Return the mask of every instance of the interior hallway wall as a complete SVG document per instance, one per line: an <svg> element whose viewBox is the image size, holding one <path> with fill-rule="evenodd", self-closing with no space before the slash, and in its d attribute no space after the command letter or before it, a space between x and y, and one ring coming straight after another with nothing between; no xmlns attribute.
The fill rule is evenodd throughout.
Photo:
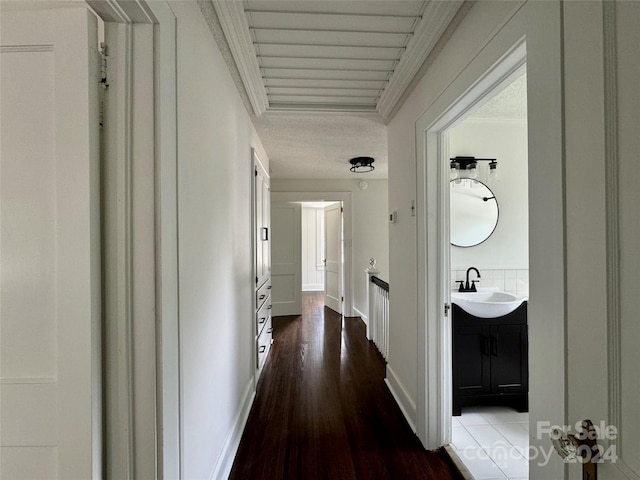
<svg viewBox="0 0 640 480"><path fill-rule="evenodd" d="M177 18L178 198L180 340L181 354L182 476L186 479L219 478L234 449L231 438L242 425L241 412L252 399L254 366L251 356L253 313L252 309L251 146L257 148L262 162L268 161L254 131L247 113L208 27L196 2L175 1L170 4Z"/></svg>
<svg viewBox="0 0 640 480"><path fill-rule="evenodd" d="M368 188L362 191L358 186L360 177L356 180L345 180L326 179L322 180L294 179L271 179L271 186L272 192L352 192L352 203L353 207L352 218L352 272L354 287L354 304L355 314L360 316L367 311L366 284L367 279L364 271L369 265L370 258L375 257L380 278L388 281L389 275L389 253L387 212L388 206L387 180L367 180Z"/></svg>
<svg viewBox="0 0 640 480"><path fill-rule="evenodd" d="M398 210L398 222L390 227L390 282L396 292L390 304L390 349L388 375L394 375L396 383L404 394L404 408L415 422L418 376L417 342L418 329L417 308L417 232L416 217L410 217L410 202L416 199L416 144L415 123L428 107L475 56L480 49L522 2L482 2L475 4L430 68L389 124L388 137L389 159L389 210Z"/></svg>

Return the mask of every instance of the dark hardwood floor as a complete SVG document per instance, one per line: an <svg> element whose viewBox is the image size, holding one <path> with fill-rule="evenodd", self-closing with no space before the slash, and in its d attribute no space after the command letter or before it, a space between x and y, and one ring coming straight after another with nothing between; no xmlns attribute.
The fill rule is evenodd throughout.
<svg viewBox="0 0 640 480"><path fill-rule="evenodd" d="M406 422L384 382L385 366L383 359L365 335L365 327L360 318L345 318L343 329L340 315L324 307L322 294L303 294L303 316L274 318L274 343L257 388L257 392L229 479L336 479L343 480L420 479L457 480L461 478L450 465L444 452L426 452Z"/></svg>

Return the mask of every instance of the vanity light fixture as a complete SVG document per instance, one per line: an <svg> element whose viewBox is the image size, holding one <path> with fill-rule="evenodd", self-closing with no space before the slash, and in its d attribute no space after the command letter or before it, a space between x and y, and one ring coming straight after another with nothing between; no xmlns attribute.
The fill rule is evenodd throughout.
<svg viewBox="0 0 640 480"><path fill-rule="evenodd" d="M485 161L489 162L489 179L493 180L497 179L497 159L481 158L458 156L450 159L450 179L452 180L460 178L467 178L474 179L478 177L477 161Z"/></svg>
<svg viewBox="0 0 640 480"><path fill-rule="evenodd" d="M372 171L376 168L373 166L374 158L370 157L356 157L349 160L350 165L351 163L350 171L356 173L364 173Z"/></svg>

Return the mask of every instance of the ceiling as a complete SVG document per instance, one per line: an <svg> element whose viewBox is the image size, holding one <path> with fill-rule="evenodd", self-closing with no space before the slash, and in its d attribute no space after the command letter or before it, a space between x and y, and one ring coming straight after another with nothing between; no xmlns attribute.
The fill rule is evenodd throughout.
<svg viewBox="0 0 640 480"><path fill-rule="evenodd" d="M373 156L376 171L362 175L370 178L387 178L386 125L424 71L425 62L436 53L472 4L459 0L404 1L400 0L262 0L222 1L200 2L201 8L227 63L267 153L273 178L355 178L349 171L349 159L356 156Z"/></svg>

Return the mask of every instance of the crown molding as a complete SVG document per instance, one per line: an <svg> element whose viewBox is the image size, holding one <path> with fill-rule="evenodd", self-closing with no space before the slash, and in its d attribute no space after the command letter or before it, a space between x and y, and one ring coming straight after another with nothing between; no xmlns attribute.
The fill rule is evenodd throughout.
<svg viewBox="0 0 640 480"><path fill-rule="evenodd" d="M129 24L134 23L152 24L157 22L146 0L86 0L87 4L105 21L110 22Z"/></svg>
<svg viewBox="0 0 640 480"><path fill-rule="evenodd" d="M388 121L395 110L398 102L402 100L406 90L410 85L426 59L464 2L463 0L445 1L429 1L409 43L378 103L378 113Z"/></svg>
<svg viewBox="0 0 640 480"><path fill-rule="evenodd" d="M213 4L238 70L255 115L260 116L265 112L268 106L268 100L257 59L244 10L244 3L239 1L230 1L222 2L214 1Z"/></svg>

